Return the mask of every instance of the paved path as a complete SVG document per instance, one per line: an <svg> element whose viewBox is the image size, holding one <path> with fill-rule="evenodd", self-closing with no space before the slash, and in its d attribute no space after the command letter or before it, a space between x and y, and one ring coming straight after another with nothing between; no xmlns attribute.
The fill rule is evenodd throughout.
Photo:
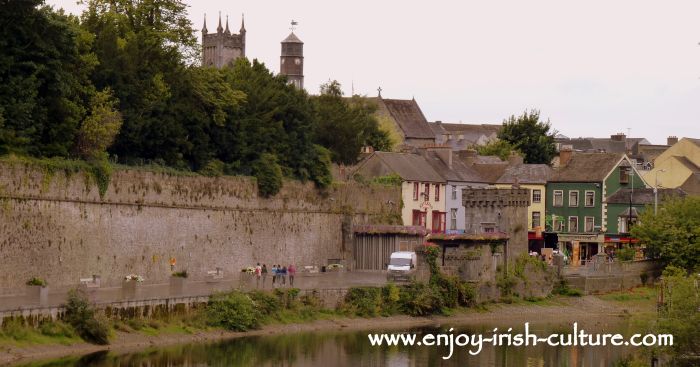
<svg viewBox="0 0 700 367"><path fill-rule="evenodd" d="M108 287L92 290L88 292L92 301L98 303L107 303L128 300L139 300L174 297L173 296L183 297L207 296L217 292L235 289L249 290L258 289L273 290L272 277L268 276L264 283L261 278L259 284L256 279L245 275L238 274L237 278L227 278L215 283L203 281L187 281L181 292L171 288L169 283L155 284L139 284L134 295L125 291L120 287ZM387 275L383 272L370 272L360 271L357 272L303 273L296 276L294 282L294 287L302 289L338 289L359 286L375 286L385 284ZM23 294L19 294L0 296L0 311L16 310L29 308L44 307L55 307L65 303L67 297L68 289L54 290L49 289L48 300L43 304ZM283 285L275 284L274 288L290 286L288 277Z"/></svg>

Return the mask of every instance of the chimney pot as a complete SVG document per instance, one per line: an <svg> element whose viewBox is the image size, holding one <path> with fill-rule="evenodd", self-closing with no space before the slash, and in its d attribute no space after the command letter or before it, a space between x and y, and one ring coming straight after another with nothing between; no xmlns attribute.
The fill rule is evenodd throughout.
<svg viewBox="0 0 700 367"><path fill-rule="evenodd" d="M676 144L678 141L678 137L676 136L669 136L667 139L667 145L671 146L672 145Z"/></svg>

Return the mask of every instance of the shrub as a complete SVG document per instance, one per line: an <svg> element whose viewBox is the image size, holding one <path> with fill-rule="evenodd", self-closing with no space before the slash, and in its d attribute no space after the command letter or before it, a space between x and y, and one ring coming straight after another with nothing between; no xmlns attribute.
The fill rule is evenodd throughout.
<svg viewBox="0 0 700 367"><path fill-rule="evenodd" d="M172 273L172 275L173 277L188 278L188 275L187 270L182 270L184 271L180 271Z"/></svg>
<svg viewBox="0 0 700 367"><path fill-rule="evenodd" d="M283 308L294 308L296 305L297 298L300 292L299 288L288 288L284 289L278 288L274 290L274 295L277 296Z"/></svg>
<svg viewBox="0 0 700 367"><path fill-rule="evenodd" d="M556 294L566 296L575 297L579 297L583 295L581 291L576 289L573 289L569 287L565 280L562 279L558 284L556 284L552 291L553 294Z"/></svg>
<svg viewBox="0 0 700 367"><path fill-rule="evenodd" d="M207 322L210 326L218 326L234 331L245 331L259 328L262 314L248 295L238 291L231 291L233 292L219 294L212 296L206 308Z"/></svg>
<svg viewBox="0 0 700 367"><path fill-rule="evenodd" d="M224 175L225 171L225 163L217 159L214 159L207 162L199 171L200 174L204 176L215 177Z"/></svg>
<svg viewBox="0 0 700 367"><path fill-rule="evenodd" d="M76 335L72 327L64 322L58 321L46 321L40 323L39 327L39 331L44 335L54 337L64 337L71 338Z"/></svg>
<svg viewBox="0 0 700 367"><path fill-rule="evenodd" d="M404 313L413 316L424 316L442 312L443 304L439 291L436 287L431 286L421 283L413 283L403 288L400 296L401 308Z"/></svg>
<svg viewBox="0 0 700 367"><path fill-rule="evenodd" d="M268 153L263 153L258 160L253 163L253 173L257 181L258 191L261 196L266 198L273 196L278 193L282 186L283 182L283 177L282 170L275 155Z"/></svg>
<svg viewBox="0 0 700 367"><path fill-rule="evenodd" d="M249 296L261 313L266 316L271 316L275 315L282 309L283 305L279 297L277 297L267 292L257 291L253 291L248 293Z"/></svg>
<svg viewBox="0 0 700 367"><path fill-rule="evenodd" d="M96 315L94 308L90 305L84 292L76 290L71 290L68 295L68 301L65 307L66 309L65 319L75 330L78 335L86 341L101 345L108 344L109 328L106 320L102 317Z"/></svg>
<svg viewBox="0 0 700 367"><path fill-rule="evenodd" d="M372 317L377 316L381 313L382 307L382 289L374 287L358 287L354 288L350 288L345 297L341 310L347 313L363 317Z"/></svg>
<svg viewBox="0 0 700 367"><path fill-rule="evenodd" d="M32 286L46 286L47 284L47 282L40 278L34 277L32 278L26 282L27 285Z"/></svg>

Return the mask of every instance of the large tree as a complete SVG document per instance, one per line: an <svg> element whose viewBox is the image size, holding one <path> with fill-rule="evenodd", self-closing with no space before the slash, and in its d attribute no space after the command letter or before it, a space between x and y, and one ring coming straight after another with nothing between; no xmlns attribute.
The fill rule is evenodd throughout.
<svg viewBox="0 0 700 367"><path fill-rule="evenodd" d="M78 130L88 111L87 106L95 90L89 78L96 61L90 50L92 36L80 28L77 18L55 11L44 5L42 0L0 0L0 82L0 153L13 152L38 156L68 156L73 148Z"/></svg>
<svg viewBox="0 0 700 367"><path fill-rule="evenodd" d="M631 228L631 234L642 242L646 247L649 255L660 258L664 263L686 269L688 271L700 270L700 197L689 196L685 198L674 198L664 201L659 208L657 216L649 207L639 216L639 224Z"/></svg>
<svg viewBox="0 0 700 367"><path fill-rule="evenodd" d="M316 117L313 132L314 141L330 150L333 162L344 164L353 164L357 162L362 146L371 146L376 150L391 150L391 143L388 133L380 129L379 124L374 114L376 107L367 103L365 99L353 96L351 100L344 99L341 86L337 81L330 81L320 87L320 95L313 99L316 111Z"/></svg>
<svg viewBox="0 0 700 367"><path fill-rule="evenodd" d="M498 135L499 139L506 141L512 145L517 150L523 154L525 163L544 164L550 164L556 153L556 148L554 142L554 138L555 132L551 130L551 126L549 121L540 121L540 112L537 110L525 111L522 115L517 117L514 115L503 121L503 126Z"/></svg>

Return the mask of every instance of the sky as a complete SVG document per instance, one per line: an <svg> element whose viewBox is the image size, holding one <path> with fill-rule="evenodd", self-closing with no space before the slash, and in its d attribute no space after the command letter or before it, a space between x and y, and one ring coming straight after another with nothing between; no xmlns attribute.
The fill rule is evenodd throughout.
<svg viewBox="0 0 700 367"><path fill-rule="evenodd" d="M569 137L604 137L621 132L662 145L670 135L700 138L700 1L595 0L579 1L549 0L432 1L396 0L356 0L348 1L184 0L199 38L205 12L209 31L215 30L219 10L224 20L228 14L231 30L237 33L243 13L247 32L246 57L264 62L274 73L279 71L280 41L290 34L290 20L299 22L295 33L304 42L305 86L309 93L318 93L319 86L329 80L339 80L346 94L376 96L380 86L384 98L408 99L415 98L429 121L476 123L500 123L508 116L521 114L526 109L538 109L557 131ZM78 14L83 8L73 0L46 0L50 4Z"/></svg>

